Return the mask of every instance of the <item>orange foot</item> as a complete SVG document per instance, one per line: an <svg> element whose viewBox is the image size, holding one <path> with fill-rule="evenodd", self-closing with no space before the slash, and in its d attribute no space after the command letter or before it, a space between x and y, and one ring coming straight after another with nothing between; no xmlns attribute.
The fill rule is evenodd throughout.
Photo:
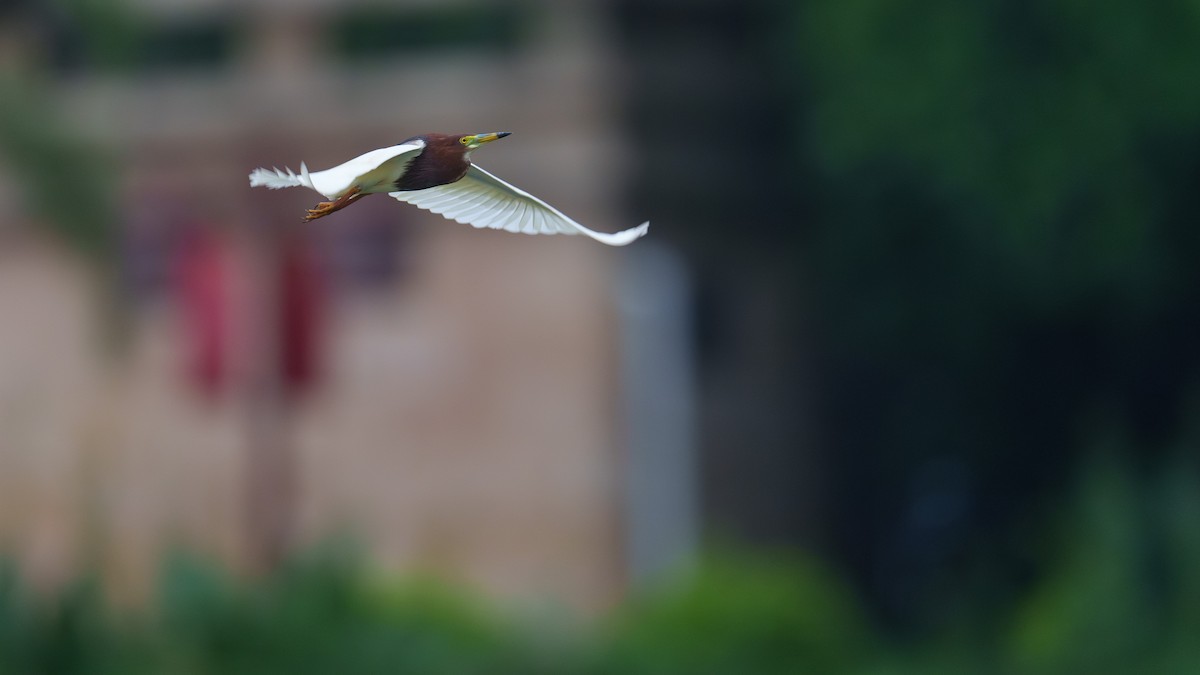
<svg viewBox="0 0 1200 675"><path fill-rule="evenodd" d="M303 220L307 222L330 214L337 210L335 206L335 202L326 201L320 203L313 208L307 210Z"/></svg>
<svg viewBox="0 0 1200 675"><path fill-rule="evenodd" d="M349 191L333 201L329 201L321 202L311 209L307 210L303 221L308 222L326 216L347 206L363 195L358 187L354 187Z"/></svg>

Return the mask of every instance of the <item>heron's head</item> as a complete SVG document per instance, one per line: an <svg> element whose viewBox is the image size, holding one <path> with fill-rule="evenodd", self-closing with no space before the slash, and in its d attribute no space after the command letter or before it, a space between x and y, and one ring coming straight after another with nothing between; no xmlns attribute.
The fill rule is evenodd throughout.
<svg viewBox="0 0 1200 675"><path fill-rule="evenodd" d="M492 133L486 133L465 135L459 136L457 142L463 146L468 151L473 150L486 143L508 136L512 132L494 132Z"/></svg>

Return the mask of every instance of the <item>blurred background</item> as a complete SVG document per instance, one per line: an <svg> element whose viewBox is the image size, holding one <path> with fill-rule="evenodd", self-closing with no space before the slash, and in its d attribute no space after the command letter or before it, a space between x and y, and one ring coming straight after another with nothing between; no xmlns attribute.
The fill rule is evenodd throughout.
<svg viewBox="0 0 1200 675"><path fill-rule="evenodd" d="M899 673L1195 673L1200 665L1200 368L1200 237L1195 218L1200 182L1200 4L913 0L450 0L3 0L0 4L0 608L0 672ZM476 231L379 196L309 225L298 221L315 192L250 190L245 175L258 165L324 168L422 132L472 133L505 130L515 135L474 154L480 164L598 229L616 231L650 219L651 235L622 250L581 239Z"/></svg>

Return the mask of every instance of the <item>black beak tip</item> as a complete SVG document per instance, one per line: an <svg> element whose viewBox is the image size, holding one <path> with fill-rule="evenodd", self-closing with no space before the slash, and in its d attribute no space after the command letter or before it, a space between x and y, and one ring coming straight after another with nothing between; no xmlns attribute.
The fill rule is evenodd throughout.
<svg viewBox="0 0 1200 675"><path fill-rule="evenodd" d="M508 136L511 135L511 132L504 131L506 132L497 132L497 138L503 138Z"/></svg>

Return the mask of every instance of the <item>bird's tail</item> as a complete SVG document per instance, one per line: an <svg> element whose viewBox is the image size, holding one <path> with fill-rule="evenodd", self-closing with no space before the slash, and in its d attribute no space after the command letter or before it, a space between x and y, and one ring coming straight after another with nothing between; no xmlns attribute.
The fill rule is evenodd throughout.
<svg viewBox="0 0 1200 675"><path fill-rule="evenodd" d="M296 174L289 167L282 171L276 168L270 170L263 168L257 168L249 174L250 187L264 186L270 189L279 189L291 187L306 187L315 189L306 166L302 161L300 174Z"/></svg>

